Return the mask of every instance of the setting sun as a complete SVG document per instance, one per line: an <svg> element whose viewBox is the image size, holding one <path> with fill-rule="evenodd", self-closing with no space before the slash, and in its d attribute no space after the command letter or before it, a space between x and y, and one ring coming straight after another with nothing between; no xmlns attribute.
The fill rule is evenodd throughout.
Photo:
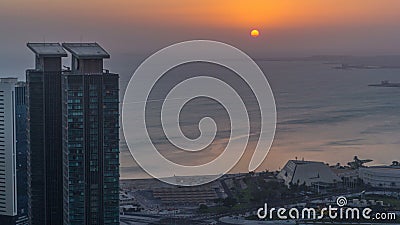
<svg viewBox="0 0 400 225"><path fill-rule="evenodd" d="M258 37L260 33L259 32L259 31L255 29L251 31L250 35L253 37Z"/></svg>

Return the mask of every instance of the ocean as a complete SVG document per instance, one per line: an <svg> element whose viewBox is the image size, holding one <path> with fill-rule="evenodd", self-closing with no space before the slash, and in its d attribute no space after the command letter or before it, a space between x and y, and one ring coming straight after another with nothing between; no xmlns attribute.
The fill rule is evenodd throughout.
<svg viewBox="0 0 400 225"><path fill-rule="evenodd" d="M391 164L392 160L400 160L399 148L400 144L400 88L384 88L367 86L386 80L393 82L400 82L400 69L392 64L400 65L393 61L391 65L385 64L385 60L362 59L348 57L336 58L312 57L303 59L255 60L266 75L274 94L277 110L277 127L274 141L266 159L257 170L280 170L289 159L298 159L322 161L331 164L340 163L344 165L356 156L362 159L374 159L369 165ZM232 87L241 87L240 81L235 80L229 71L220 68L200 65L187 65L167 73L172 79L161 80L151 97L151 102L147 118L152 139L160 149L160 153L172 161L183 165L196 165L209 162L221 154L229 136L229 116L219 104L208 99L196 99L183 108L180 122L183 133L191 139L199 136L198 123L203 116L211 116L216 122L218 131L214 142L203 151L194 153L179 151L165 137L158 121L160 107L163 101L159 101L177 81L184 79L194 74L218 74L227 82L233 81ZM121 146L121 179L149 177L136 165L122 137ZM252 135L257 136L259 117L256 103L250 94L244 94L251 119ZM251 137L247 152L231 172L247 172L251 150L258 138ZM123 94L131 74L121 74L121 89ZM135 140L135 134L125 134L126 137L133 139L135 148L143 147L141 140ZM343 68L342 63L347 63Z"/></svg>

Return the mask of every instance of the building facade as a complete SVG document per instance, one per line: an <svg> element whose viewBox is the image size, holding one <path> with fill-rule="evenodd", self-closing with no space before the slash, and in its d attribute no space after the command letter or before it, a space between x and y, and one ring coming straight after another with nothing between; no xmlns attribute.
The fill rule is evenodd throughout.
<svg viewBox="0 0 400 225"><path fill-rule="evenodd" d="M333 185L337 183L341 182L341 180L331 169L331 168L322 162L309 161L299 160L289 160L281 171L278 175L278 178L283 179L287 186L294 185L304 185L308 186L319 185Z"/></svg>
<svg viewBox="0 0 400 225"><path fill-rule="evenodd" d="M27 207L27 171L26 150L27 146L26 139L26 116L25 93L25 82L17 82L17 78L0 78L0 224L5 225L24 225L28 224Z"/></svg>
<svg viewBox="0 0 400 225"><path fill-rule="evenodd" d="M36 64L35 69L27 70L26 75L27 87L28 125L28 193L29 217L32 225L59 225L63 223L63 192L62 123L61 80L61 58L67 56L65 51L59 43L28 43L28 47L35 53L36 59Z"/></svg>
<svg viewBox="0 0 400 225"><path fill-rule="evenodd" d="M400 189L400 167L398 166L375 166L373 167L363 167L359 168L359 176L361 180L362 178L363 183L370 186L375 188L392 189Z"/></svg>
<svg viewBox="0 0 400 225"><path fill-rule="evenodd" d="M103 69L103 59L110 57L108 53L96 43L66 43L62 45L55 43L28 43L28 47L36 54L36 69L27 70L28 134L28 169L29 217L32 225L60 225L119 224L119 76ZM64 49L68 50L72 56L72 69L62 70L62 57L68 56Z"/></svg>
<svg viewBox="0 0 400 225"><path fill-rule="evenodd" d="M119 224L119 75L103 71L103 58L109 58L109 54L96 43L66 43L62 46L72 54L72 64L71 71L64 72L62 80L63 124L64 183L64 225L74 225L105 224L110 225Z"/></svg>
<svg viewBox="0 0 400 225"><path fill-rule="evenodd" d="M17 166L16 164L17 176L17 216L15 224L18 225L25 225L29 224L28 217L28 200L27 165L27 118L26 95L26 82L17 82L15 89L16 96L15 100L16 124L16 147L17 153L16 158Z"/></svg>
<svg viewBox="0 0 400 225"><path fill-rule="evenodd" d="M15 125L16 127L15 114L15 85L18 79L14 78L2 78L0 81L0 224L12 224L17 214L17 185L16 174L17 176L16 167L16 132Z"/></svg>

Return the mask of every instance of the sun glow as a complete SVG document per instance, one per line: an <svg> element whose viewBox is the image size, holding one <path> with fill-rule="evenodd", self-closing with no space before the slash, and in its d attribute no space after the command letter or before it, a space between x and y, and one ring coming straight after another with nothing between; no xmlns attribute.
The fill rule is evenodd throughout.
<svg viewBox="0 0 400 225"><path fill-rule="evenodd" d="M252 37L258 37L260 33L259 32L257 29L253 29L250 34Z"/></svg>

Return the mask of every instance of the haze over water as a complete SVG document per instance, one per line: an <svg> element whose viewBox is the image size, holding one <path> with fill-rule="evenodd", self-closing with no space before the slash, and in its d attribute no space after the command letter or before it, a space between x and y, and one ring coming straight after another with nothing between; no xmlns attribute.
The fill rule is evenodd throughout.
<svg viewBox="0 0 400 225"><path fill-rule="evenodd" d="M256 60L267 76L275 95L278 115L277 131L274 143L268 156L259 170L275 170L281 168L290 159L320 160L332 164L340 163L345 164L357 155L361 158L369 158L374 160L373 164L389 164L394 160L399 160L398 147L400 143L398 138L400 131L400 104L398 100L400 96L400 88L389 88L369 87L368 84L378 83L382 80L389 80L393 82L400 82L400 69L387 67L376 69L335 69L339 65L328 63L338 61L342 62L346 60L322 60L317 57L313 59L281 60ZM195 157L167 149L161 148L169 159L180 163L193 164L205 162L217 156L223 147L223 143L226 137L222 134L218 136L212 147L203 154L196 155ZM201 114L201 108L205 111L217 111L215 120L222 121L228 119L224 113L218 113L218 106L210 101L210 105L197 103L197 111L187 111L185 115L193 115L185 118L185 126L188 134L197 132L197 119L195 115ZM133 164L126 147L122 147L121 173L123 178L143 176ZM239 163L231 172L246 172L251 151ZM375 60L359 58L357 62L364 61L364 65L381 65L381 59ZM256 107L254 100L249 108ZM165 141L160 135L160 144ZM122 76L121 81L129 78ZM397 56L391 59L398 60Z"/></svg>

